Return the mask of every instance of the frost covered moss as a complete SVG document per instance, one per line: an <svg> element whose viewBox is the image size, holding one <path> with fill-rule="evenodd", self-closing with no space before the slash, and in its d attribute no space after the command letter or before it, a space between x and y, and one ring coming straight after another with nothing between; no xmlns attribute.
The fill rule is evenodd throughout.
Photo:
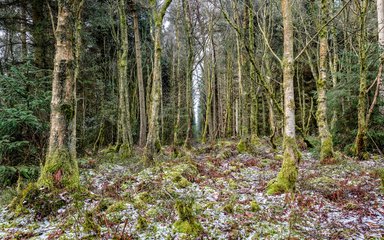
<svg viewBox="0 0 384 240"><path fill-rule="evenodd" d="M99 224L98 225L94 218L94 212L88 211L85 214L83 227L85 232L93 232L97 234L98 235L100 235L101 231L101 228Z"/></svg>
<svg viewBox="0 0 384 240"><path fill-rule="evenodd" d="M174 228L176 232L183 233L193 236L198 236L203 230L202 226L201 225L198 221L193 213L193 207L194 201L191 197L186 199L180 199L176 201L175 205L175 209L178 215L178 219L173 225Z"/></svg>
<svg viewBox="0 0 384 240"><path fill-rule="evenodd" d="M64 188L68 190L78 190L80 185L78 165L77 161L71 155L69 151L57 149L52 153L47 156L46 161L39 178L36 184L40 187L45 187L49 189L60 188Z"/></svg>
<svg viewBox="0 0 384 240"><path fill-rule="evenodd" d="M280 172L278 174L277 178L270 181L267 187L267 194L276 194L294 191L297 177L298 173L298 164L300 160L300 156L295 139L287 137L284 140L284 158Z"/></svg>
<svg viewBox="0 0 384 240"><path fill-rule="evenodd" d="M140 231L140 230L144 230L148 227L148 223L147 219L140 215L139 216L137 220L136 227L136 229Z"/></svg>
<svg viewBox="0 0 384 240"><path fill-rule="evenodd" d="M259 203L255 201L251 201L250 204L250 210L253 212L257 212L261 209L259 204L257 204Z"/></svg>
<svg viewBox="0 0 384 240"><path fill-rule="evenodd" d="M121 201L119 201L111 205L107 208L106 212L110 213L124 211L122 210L126 209L126 207L125 203Z"/></svg>

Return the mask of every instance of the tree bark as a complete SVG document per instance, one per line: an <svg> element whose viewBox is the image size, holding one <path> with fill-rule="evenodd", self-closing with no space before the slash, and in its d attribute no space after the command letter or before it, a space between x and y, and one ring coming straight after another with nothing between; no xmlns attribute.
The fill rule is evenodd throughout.
<svg viewBox="0 0 384 240"><path fill-rule="evenodd" d="M118 134L117 143L119 150L123 157L127 157L131 155L132 147L133 143L132 138L130 118L129 100L128 85L128 50L129 46L128 41L128 30L126 14L126 0L119 0L118 9L119 17L120 37L119 41L120 47L118 54L118 71L119 93L119 103L118 126Z"/></svg>
<svg viewBox="0 0 384 240"><path fill-rule="evenodd" d="M377 4L378 24L378 36L379 36L378 40L380 51L381 66L382 65L384 65L384 0L377 0ZM379 92L379 97L381 102L381 106L379 106L379 110L382 115L384 115L384 86L382 78L382 74L378 79L380 81Z"/></svg>
<svg viewBox="0 0 384 240"><path fill-rule="evenodd" d="M51 112L51 121L49 145L45 163L38 181L38 185L50 188L60 188L77 189L79 186L79 173L76 158L76 141L75 134L76 130L75 111L75 79L74 75L75 59L72 39L74 35L73 29L75 29L74 22L74 9L78 8L80 0L63 0L58 2L58 16L57 25L55 33L56 39L56 50L55 54L52 87Z"/></svg>
<svg viewBox="0 0 384 240"><path fill-rule="evenodd" d="M294 73L293 39L293 28L291 4L292 4L291 0L281 0L284 32L284 56L282 64L283 70L284 107L284 141L283 146L284 156L282 166L277 178L271 181L268 186L267 191L268 194L273 194L294 191L298 172L299 155L297 147L295 129L295 112L294 89L293 79Z"/></svg>
<svg viewBox="0 0 384 240"><path fill-rule="evenodd" d="M327 65L328 41L328 33L327 26L324 26L319 35L319 40L320 44L319 51L319 78L316 83L317 87L317 92L318 96L317 101L318 104L317 109L317 121L319 130L319 134L321 142L320 157L320 162L325 162L329 159L332 159L334 154L333 151L333 142L331 133L330 133L327 121L327 100L326 96L327 80ZM328 0L321 0L321 25L325 24L328 20Z"/></svg>
<svg viewBox="0 0 384 240"><path fill-rule="evenodd" d="M134 29L135 41L136 65L137 67L137 75L139 91L140 116L140 131L139 142L140 146L144 146L145 145L147 130L146 108L145 103L145 91L143 79L142 60L141 48L141 44L139 28L139 24L137 12L135 9L132 14L133 16Z"/></svg>
<svg viewBox="0 0 384 240"><path fill-rule="evenodd" d="M368 157L366 155L367 139L366 109L367 103L366 99L367 79L367 42L366 15L369 2L368 0L365 0L360 3L358 10L360 11L359 18L359 35L358 39L359 51L360 82L359 86L358 109L358 131L355 140L354 150L355 154L359 159L364 159Z"/></svg>
<svg viewBox="0 0 384 240"><path fill-rule="evenodd" d="M159 128L159 112L160 108L161 86L161 51L162 53L161 44L161 35L163 19L167 9L173 0L166 0L161 8L159 12L157 12L156 7L156 0L151 0L150 2L153 8L153 14L155 26L154 27L154 47L155 49L154 54L153 73L153 77L151 93L151 102L149 110L149 117L148 132L145 150L145 157L144 162L148 165L152 162L153 158L153 154L160 150L160 143L158 138Z"/></svg>

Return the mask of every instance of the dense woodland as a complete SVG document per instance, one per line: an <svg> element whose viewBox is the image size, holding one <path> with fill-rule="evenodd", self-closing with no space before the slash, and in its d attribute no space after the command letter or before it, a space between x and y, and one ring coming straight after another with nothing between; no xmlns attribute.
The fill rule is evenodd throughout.
<svg viewBox="0 0 384 240"><path fill-rule="evenodd" d="M0 0L0 205L5 206L0 215L0 238L11 239L185 239L349 239L379 238L384 236L384 157L384 86L383 82L384 46L384 0L378 0L232 0ZM42 227L30 227L42 221ZM327 212L338 212L333 218Z"/></svg>

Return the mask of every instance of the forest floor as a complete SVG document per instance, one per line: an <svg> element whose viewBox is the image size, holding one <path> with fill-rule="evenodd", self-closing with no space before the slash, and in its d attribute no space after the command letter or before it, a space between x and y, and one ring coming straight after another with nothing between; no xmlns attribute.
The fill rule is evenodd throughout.
<svg viewBox="0 0 384 240"><path fill-rule="evenodd" d="M60 197L64 203L56 212L52 212L47 217L42 213L32 210L18 217L5 207L0 212L0 239L201 239L384 239L384 195L381 187L380 172L384 165L384 158L373 155L369 161L359 161L343 156L335 164L321 165L311 151L303 150L299 171L296 193L270 196L264 192L269 181L275 177L280 169L282 156L281 150L276 151L270 148L266 141L261 140L249 153L238 153L235 141L222 141L213 145L196 145L191 151L183 151L178 158L172 157L173 149L165 147L158 157L156 166L143 169L137 156L124 162L117 160L116 154L105 152L99 156L79 160L82 186L89 191L79 200L61 193ZM180 231L193 231L195 235L180 233ZM184 221L191 223L188 227Z"/></svg>

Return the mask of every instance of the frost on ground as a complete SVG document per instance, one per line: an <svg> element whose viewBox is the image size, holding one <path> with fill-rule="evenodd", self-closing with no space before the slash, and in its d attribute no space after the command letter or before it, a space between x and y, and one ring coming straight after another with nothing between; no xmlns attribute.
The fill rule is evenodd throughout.
<svg viewBox="0 0 384 240"><path fill-rule="evenodd" d="M39 220L34 212L17 217L7 209L0 211L0 239L242 239L379 239L384 237L384 199L380 188L381 184L377 169L384 168L384 158L374 157L368 161L358 162L343 156L338 163L331 165L322 165L307 151L303 151L303 157L300 166L296 193L271 196L265 195L265 189L268 183L277 173L281 165L281 152L272 150L263 140L248 153L238 154L235 142L224 141L214 145L199 145L189 151L180 151L179 157L172 157L173 149L165 148L154 166L140 171L138 158L132 158L121 164L107 160L113 157L110 153L99 158L104 160L87 159L81 165L81 181L87 191L82 198L72 199L70 203L48 217ZM181 211L189 214L185 221L195 222L185 228ZM192 226L196 227L194 234L181 233ZM191 204L191 209L176 206L188 206L187 202Z"/></svg>

